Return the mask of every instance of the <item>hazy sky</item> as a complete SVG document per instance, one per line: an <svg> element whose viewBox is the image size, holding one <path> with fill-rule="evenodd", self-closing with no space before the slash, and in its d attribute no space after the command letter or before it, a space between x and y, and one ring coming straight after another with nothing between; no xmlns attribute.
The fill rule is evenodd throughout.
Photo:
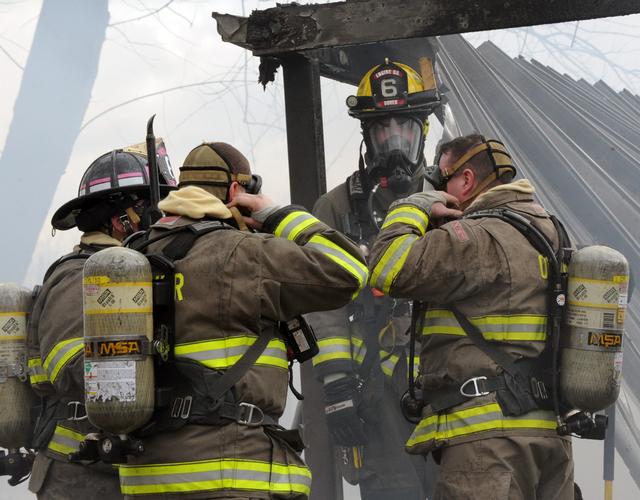
<svg viewBox="0 0 640 500"><path fill-rule="evenodd" d="M72 247L79 236L75 231L59 232L52 238L48 221L55 208L75 196L80 175L95 158L112 149L144 140L146 119L156 112L156 135L164 137L176 172L187 152L204 140L226 141L241 149L264 180L264 191L281 203L288 202L287 160L282 79L280 73L264 92L257 82L257 61L247 52L221 41L210 13L214 11L248 15L255 8L263 9L275 5L274 1L242 0L212 1L110 0L110 24L102 51L98 75L84 122L84 127L77 139L65 175L60 179L47 179L58 186L47 220L33 221L34 230L41 233L25 282L30 286L38 282L49 263ZM474 34L467 38L476 45L489 38L510 55L534 58L576 78L583 77L592 83L601 78L617 90L626 87L637 93L640 89L640 42L636 36L640 16L630 16L625 18ZM41 5L39 0L0 0L0 151L3 148ZM323 99L327 176L329 188L342 181L357 167L357 150L360 139L358 122L346 116L344 98L355 91L352 87L323 80ZM577 471L579 481L588 486L587 499L601 498L601 443L580 443ZM622 465L618 470L621 478L616 490L616 498L627 499L639 496ZM16 488L9 493L0 478L0 498L16 498ZM7 217L16 207L2 204L3 212ZM22 197L26 201L33 194L26 185ZM435 126L430 141L436 142L439 131ZM43 175L46 175L46 152L43 152ZM31 142L24 147L37 147L37 142Z"/></svg>

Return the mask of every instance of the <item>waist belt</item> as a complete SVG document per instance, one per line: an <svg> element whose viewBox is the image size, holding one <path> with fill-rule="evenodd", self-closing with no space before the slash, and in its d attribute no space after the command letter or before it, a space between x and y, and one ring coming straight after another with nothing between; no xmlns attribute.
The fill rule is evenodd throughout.
<svg viewBox="0 0 640 500"><path fill-rule="evenodd" d="M482 376L478 376L469 379L459 386L450 386L431 391L424 391L424 400L426 404L430 405L434 413L439 413L468 401L473 398L490 394L506 388L506 383L503 376L490 377Z"/></svg>
<svg viewBox="0 0 640 500"><path fill-rule="evenodd" d="M186 423L209 425L217 425L225 423L225 420L248 426L277 426L279 420L267 414L257 405L245 402L220 401L212 406L210 398L200 398L189 395L182 397L177 397L172 402L169 414L169 418L182 420Z"/></svg>

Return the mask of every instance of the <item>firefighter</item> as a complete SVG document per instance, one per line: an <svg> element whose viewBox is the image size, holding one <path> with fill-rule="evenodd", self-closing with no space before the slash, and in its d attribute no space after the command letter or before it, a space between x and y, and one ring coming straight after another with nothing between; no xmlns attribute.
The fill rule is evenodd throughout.
<svg viewBox="0 0 640 500"><path fill-rule="evenodd" d="M398 403L407 386L407 371L409 367L408 329L411 315L410 301L394 299L368 287L355 302L339 309L310 315L309 319L319 339L320 354L313 359L314 375L324 384L326 421L342 474L348 482L359 485L362 499L391 499L400 498L423 500L432 490L436 465L405 454L401 446L409 437L412 427L403 417ZM325 223L348 235L368 253L390 202L424 189L425 163L423 153L429 115L434 105L435 89L425 89L420 75L408 65L386 61L368 71L361 80L356 96L348 98L349 114L360 120L366 151L357 171L317 201L312 212Z"/></svg>
<svg viewBox="0 0 640 500"><path fill-rule="evenodd" d="M156 384L168 382L174 386L163 411L160 407L150 423L136 434L143 439L145 451L119 467L122 493L128 498L161 498L306 499L310 492L311 474L298 454L303 446L296 432L283 429L276 423L283 412L287 393L288 371L287 350L280 331L283 322L314 310L334 309L349 302L367 282L367 268L357 246L298 206L279 207L259 192L260 178L251 174L248 161L238 150L224 142L200 144L187 155L180 173L179 188L158 204L167 215L155 224L146 238L134 241L131 246L150 255L161 253L175 263L175 338L171 347L172 361L157 369Z"/></svg>
<svg viewBox="0 0 640 500"><path fill-rule="evenodd" d="M534 201L535 189L527 179L512 181L516 171L508 151L501 142L475 134L455 139L440 146L438 169L431 178L437 191L412 195L392 204L372 251L370 285L396 297L406 297L426 303L417 332L422 339L420 378L424 405L419 422L406 445L409 454L433 454L441 464L435 498L520 499L540 498L566 500L574 498L572 450L570 438L557 435L555 413L532 401L530 381L509 376L515 370L537 369L543 362L548 321L548 274L543 256L513 224L497 216L506 208L541 231L557 252L561 234L550 215Z"/></svg>
<svg viewBox="0 0 640 500"><path fill-rule="evenodd" d="M98 430L88 422L84 406L84 394L82 270L87 257L103 248L121 245L123 239L139 229L148 205L149 182L146 156L118 149L101 156L90 165L81 179L77 197L60 207L52 217L53 229L66 230L76 227L82 232L79 243L72 252L55 261L44 276L43 283L35 301L28 330L29 374L32 388L43 397L34 435L34 446L38 451L33 467L29 488L39 499L56 500L75 498L103 500L121 498L117 472L114 468L99 465L69 463L68 454L76 452L85 435ZM175 182L168 163L163 163L161 189L166 194Z"/></svg>

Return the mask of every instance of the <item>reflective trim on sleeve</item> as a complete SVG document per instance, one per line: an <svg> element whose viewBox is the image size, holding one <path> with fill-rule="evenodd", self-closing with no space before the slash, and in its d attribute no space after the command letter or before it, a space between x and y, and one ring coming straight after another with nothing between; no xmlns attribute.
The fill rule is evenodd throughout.
<svg viewBox="0 0 640 500"><path fill-rule="evenodd" d="M348 252L322 235L315 234L304 247L309 248L313 248L321 252L346 270L355 277L358 282L358 288L352 298L358 295L359 291L366 285L368 277L368 270L366 266Z"/></svg>
<svg viewBox="0 0 640 500"><path fill-rule="evenodd" d="M81 442L85 440L85 435L65 427L60 424L58 424L55 429L53 436L48 446L48 449L54 452L64 455L66 457L70 453L78 451Z"/></svg>
<svg viewBox="0 0 640 500"><path fill-rule="evenodd" d="M370 281L370 286L378 289L385 293L389 293L392 284L395 278L402 268L405 261L412 246L420 237L412 234L407 234L396 238L392 242L386 250L373 270Z"/></svg>
<svg viewBox="0 0 640 500"><path fill-rule="evenodd" d="M420 356L415 354L414 359L414 367L413 374L415 380L419 375L420 371ZM409 357L407 357L407 370L409 370Z"/></svg>
<svg viewBox="0 0 640 500"><path fill-rule="evenodd" d="M29 358L28 362L28 366L29 378L31 385L35 385L50 382L49 378L42 365L40 357L35 357L33 358Z"/></svg>
<svg viewBox="0 0 640 500"><path fill-rule="evenodd" d="M428 215L416 207L405 205L396 208L389 212L385 219L381 229L383 229L396 223L401 223L410 225L419 230L421 235L425 235L429 220Z"/></svg>
<svg viewBox="0 0 640 500"><path fill-rule="evenodd" d="M353 346L353 357L354 361L358 364L362 364L367 351L367 348L363 340L357 337L352 337L351 341Z"/></svg>
<svg viewBox="0 0 640 500"><path fill-rule="evenodd" d="M397 364L400 358L400 356L393 354L383 350L380 350L381 368L384 374L388 376L388 377L392 377Z"/></svg>
<svg viewBox="0 0 640 500"><path fill-rule="evenodd" d="M468 319L481 330L485 339L497 341L546 341L547 315L517 315L492 315L472 317ZM465 336L466 334L451 311L440 309L426 311L422 332L423 336L436 334Z"/></svg>
<svg viewBox="0 0 640 500"><path fill-rule="evenodd" d="M274 232L275 236L284 238L288 240L295 241L296 237L303 231L313 225L320 222L317 218L307 212L301 211L294 211L286 216L277 226Z"/></svg>
<svg viewBox="0 0 640 500"><path fill-rule="evenodd" d="M78 337L59 342L56 344L46 357L43 364L44 369L47 373L52 383L56 380L62 368L73 358L77 355L83 352L84 346L84 337Z"/></svg>
<svg viewBox="0 0 640 500"><path fill-rule="evenodd" d="M121 492L126 495L162 494L206 492L214 492L223 490L252 491L264 492L273 495L310 495L311 473L307 467L279 464L255 460L218 459L214 460L181 463L142 465L120 465L119 469ZM229 496L235 496L229 492Z"/></svg>
<svg viewBox="0 0 640 500"><path fill-rule="evenodd" d="M497 403L493 403L480 406L452 412L429 416L421 420L414 430L412 435L406 444L408 448L430 440L442 441L486 431L502 431L514 429L536 429L555 430L557 425L555 417L552 411L535 411L516 417L505 417Z"/></svg>
<svg viewBox="0 0 640 500"><path fill-rule="evenodd" d="M234 365L258 338L254 336L240 336L188 343L178 344L174 347L175 356L194 360L209 368L220 369L226 369ZM276 368L288 369L287 352L284 342L276 337L269 342L265 351L256 361L255 365L278 367Z"/></svg>
<svg viewBox="0 0 640 500"><path fill-rule="evenodd" d="M317 366L323 363L340 360L346 360L351 361L352 359L349 339L341 337L329 337L318 340L319 353L311 359L313 366Z"/></svg>

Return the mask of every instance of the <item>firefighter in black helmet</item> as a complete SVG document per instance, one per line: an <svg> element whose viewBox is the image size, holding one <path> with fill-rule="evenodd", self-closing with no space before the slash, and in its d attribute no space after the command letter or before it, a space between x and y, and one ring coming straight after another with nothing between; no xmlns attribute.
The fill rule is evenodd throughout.
<svg viewBox="0 0 640 500"><path fill-rule="evenodd" d="M72 252L55 261L45 275L41 289L36 298L28 329L29 375L31 385L41 398L41 406L34 434L33 446L37 451L29 487L39 499L52 500L74 498L107 500L121 498L117 470L97 464L77 464L68 462L68 455L78 450L79 444L87 434L97 430L89 423L84 409L82 269L86 258L103 248L120 245L125 237L144 226L148 207L149 179L146 157L139 148L133 147L125 150L115 150L101 156L90 165L81 179L77 197L60 207L53 216L52 225L55 229L66 230L76 227L82 232L79 243ZM161 192L167 194L176 183L162 145L158 149L161 174Z"/></svg>
<svg viewBox="0 0 640 500"><path fill-rule="evenodd" d="M398 402L407 387L409 346L407 333L411 314L409 302L393 300L368 287L355 302L338 310L312 314L308 317L319 339L320 353L313 360L315 376L324 384L327 425L344 478L352 484L359 484L362 499L392 499L423 500L432 490L435 465L410 457L404 451L404 445L411 432L411 426L402 416ZM424 144L429 125L428 116L439 102L436 88L425 89L421 76L408 65L386 60L368 71L361 80L356 96L346 98L350 115L360 120L366 150L359 160L359 168L345 182L321 197L312 212L324 222L346 234L359 244L366 256L391 202L429 187L425 182Z"/></svg>

